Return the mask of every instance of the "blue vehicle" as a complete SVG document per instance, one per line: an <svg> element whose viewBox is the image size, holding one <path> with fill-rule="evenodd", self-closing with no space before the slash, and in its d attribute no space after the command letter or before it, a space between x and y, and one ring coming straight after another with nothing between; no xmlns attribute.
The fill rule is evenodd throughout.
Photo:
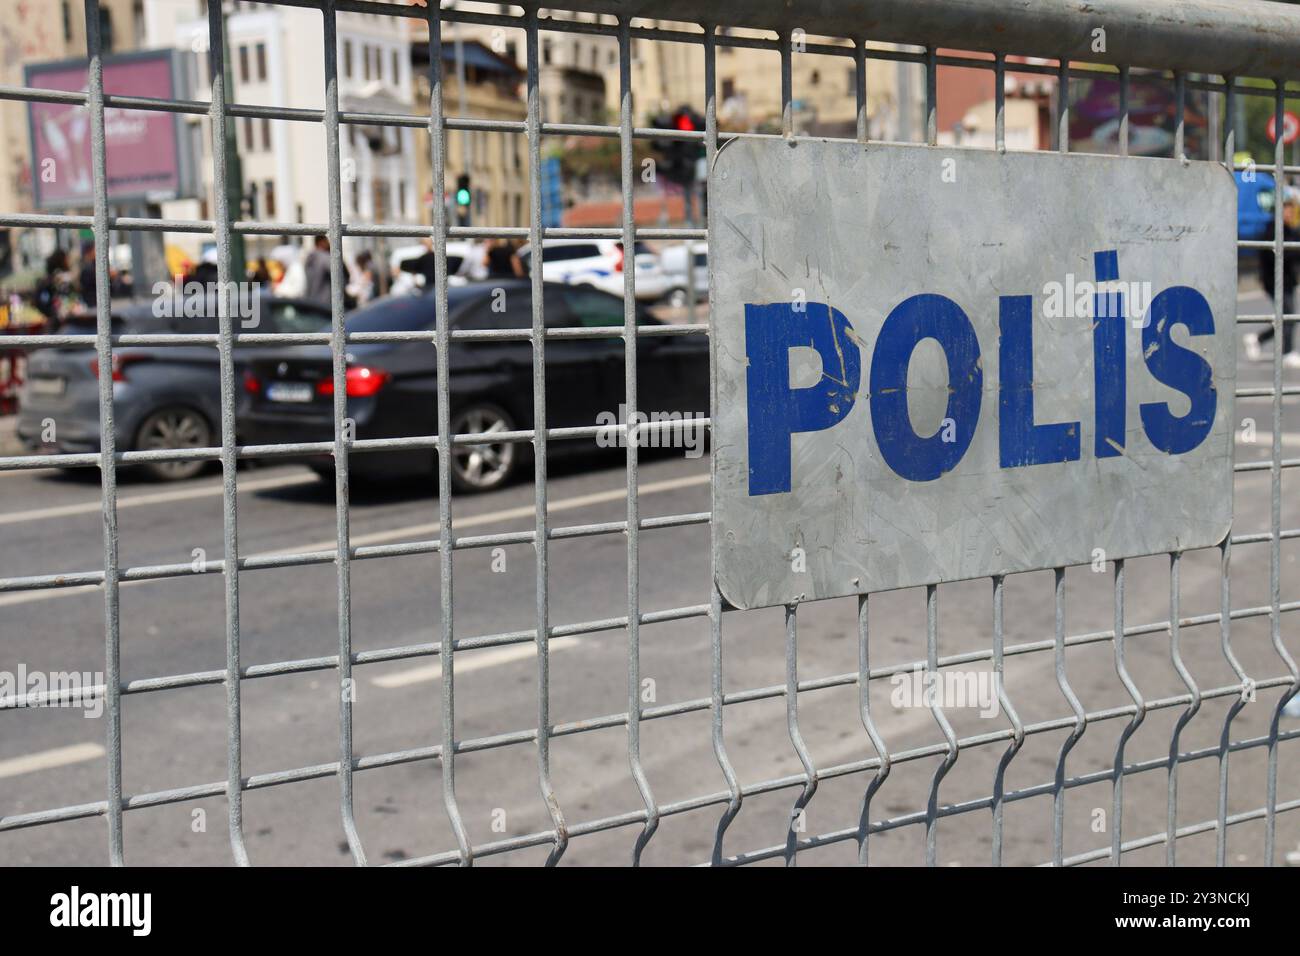
<svg viewBox="0 0 1300 956"><path fill-rule="evenodd" d="M1238 237L1242 240L1256 240L1270 238L1272 234L1275 185L1273 177L1268 173L1254 172L1252 180L1245 180L1245 171L1233 171L1238 190Z"/></svg>

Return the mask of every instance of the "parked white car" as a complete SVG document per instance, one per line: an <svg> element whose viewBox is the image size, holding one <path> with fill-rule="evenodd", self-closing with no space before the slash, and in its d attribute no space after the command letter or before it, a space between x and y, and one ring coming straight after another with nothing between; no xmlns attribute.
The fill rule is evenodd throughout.
<svg viewBox="0 0 1300 956"><path fill-rule="evenodd" d="M690 290L693 281L696 302L707 300L709 291L708 256L708 243L698 241L690 243L669 243L664 245L660 252L661 266L670 283L670 290L667 296L668 303L675 307L685 306L691 301Z"/></svg>
<svg viewBox="0 0 1300 956"><path fill-rule="evenodd" d="M473 279L482 278L486 273L484 262L484 248L477 243L465 241L449 241L446 246L448 285L463 285ZM389 263L392 282L390 294L397 295L418 293L423 287L424 279L422 275L401 270L402 264L427 254L430 250L422 243L397 248L390 254Z"/></svg>
<svg viewBox="0 0 1300 956"><path fill-rule="evenodd" d="M543 241L543 280L576 285L588 285L614 295L623 296L625 257L622 241L614 239L553 239ZM641 301L659 301L670 291L670 283L661 265L659 256L644 243L636 242L634 247L635 289L636 298ZM530 267L531 249L526 244L519 250L518 254L526 269Z"/></svg>

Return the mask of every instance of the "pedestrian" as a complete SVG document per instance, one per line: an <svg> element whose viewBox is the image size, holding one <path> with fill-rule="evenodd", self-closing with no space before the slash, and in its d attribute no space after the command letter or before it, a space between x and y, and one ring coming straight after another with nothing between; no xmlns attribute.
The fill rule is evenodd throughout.
<svg viewBox="0 0 1300 956"><path fill-rule="evenodd" d="M497 239L488 244L484 260L488 278L521 278L525 276L525 271L513 244L508 239Z"/></svg>
<svg viewBox="0 0 1300 956"><path fill-rule="evenodd" d="M403 260L400 264L400 271L419 278L420 282L403 283L402 292L409 286L414 291L425 292L432 291L436 284L436 257L434 241L429 237L425 237L421 243L425 250L421 255ZM400 294L395 283L394 294Z"/></svg>
<svg viewBox="0 0 1300 956"><path fill-rule="evenodd" d="M251 275L251 281L263 288L269 288L271 284L271 275L269 265L265 257L261 257L256 261L254 269Z"/></svg>
<svg viewBox="0 0 1300 956"><path fill-rule="evenodd" d="M81 250L78 291L87 311L95 311L97 304L97 289L95 259L95 243L91 240L83 242Z"/></svg>
<svg viewBox="0 0 1300 956"><path fill-rule="evenodd" d="M377 282L373 265L373 258L369 250L362 250L355 258L347 291L348 295L353 301L356 307L362 307L372 300L377 294Z"/></svg>
<svg viewBox="0 0 1300 956"><path fill-rule="evenodd" d="M1282 308L1284 314L1294 314L1296 310L1296 286L1300 278L1300 251L1284 250L1282 273ZM1283 188L1283 239L1287 242L1300 241L1300 190L1290 186ZM1260 249L1258 261L1261 284L1271 301L1275 303L1275 254L1272 248ZM1263 357L1261 345L1274 337L1274 330L1271 326L1258 333L1247 333L1243 344L1247 358L1252 361L1260 361ZM1300 355L1294 351L1295 323L1283 321L1283 367L1294 369L1300 367Z"/></svg>
<svg viewBox="0 0 1300 956"><path fill-rule="evenodd" d="M331 303L331 288L330 245L328 238L323 235L317 235L314 239L313 247L308 253L304 261L305 285L304 298L328 307Z"/></svg>
<svg viewBox="0 0 1300 956"><path fill-rule="evenodd" d="M50 323L57 323L64 315L71 292L71 276L67 251L61 248L57 248L46 258L44 275L36 284L34 305Z"/></svg>

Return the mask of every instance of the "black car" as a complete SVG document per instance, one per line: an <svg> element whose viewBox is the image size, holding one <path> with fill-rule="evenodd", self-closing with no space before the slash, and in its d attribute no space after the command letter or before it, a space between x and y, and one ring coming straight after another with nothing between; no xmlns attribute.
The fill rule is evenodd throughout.
<svg viewBox="0 0 1300 956"><path fill-rule="evenodd" d="M427 295L385 298L347 317L347 332L427 332L427 341L350 343L347 352L348 417L355 423L355 440L437 435L435 297ZM545 346L546 423L549 428L602 425L619 415L625 399L624 317L623 299L591 288L547 283L544 287L543 312L547 328L610 327L610 337L548 339ZM292 346L255 353L243 370L244 394L238 414L239 437L243 445L333 441L331 350L323 346ZM528 340L462 340L453 341L449 355L452 432L458 434L522 430L534 427L532 347ZM638 408L644 413L706 416L709 403L708 344L702 333L638 337ZM505 279L448 288L448 319L452 330L527 329L532 325L532 287L527 279ZM451 461L452 484L459 491L485 491L505 484L531 451L526 442L456 446ZM386 477L436 473L435 449L357 452L349 457L350 474L362 477ZM595 439L553 439L548 445L548 456L593 449ZM324 476L332 470L331 456L317 456L307 463ZM659 320L639 310L638 323L657 326Z"/></svg>

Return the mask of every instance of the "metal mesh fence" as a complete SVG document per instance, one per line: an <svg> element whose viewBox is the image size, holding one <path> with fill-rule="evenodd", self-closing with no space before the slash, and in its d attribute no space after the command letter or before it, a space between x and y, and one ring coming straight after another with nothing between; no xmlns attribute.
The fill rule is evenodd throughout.
<svg viewBox="0 0 1300 956"><path fill-rule="evenodd" d="M939 863L939 830L960 825L988 831L986 859L998 865L1027 805L1051 825L1037 859L1058 865L1110 860L1153 848L1173 865L1180 842L1213 835L1215 861L1228 862L1229 828L1262 824L1263 861L1277 860L1279 820L1300 806L1300 793L1279 793L1279 767L1299 730L1284 727L1283 707L1300 682L1285 636L1300 599L1287 600L1283 583L1300 528L1284 526L1284 477L1300 460L1284 457L1284 403L1300 386L1284 383L1281 349L1276 349L1269 386L1240 386L1237 399L1266 402L1272 442L1267 460L1237 461L1238 494L1260 495L1258 478L1268 475L1269 527L1234 530L1214 555L1167 555L1168 615L1135 624L1126 613L1126 562L1112 563L1110 627L1074 633L1066 627L1066 568L1044 569L1018 598L1055 622L1050 633L1026 634L1004 608L1015 581L1003 578L858 599L852 613L856 668L813 675L799 667L808 606L784 609L784 679L776 684L727 687L724 653L751 653L723 637L780 627L773 613L734 611L711 586L694 605L648 608L641 583L649 534L669 536L709 524L708 512L642 515L637 441L626 441L626 514L618 520L566 526L548 505L548 447L597 435L597 427L548 427L544 353L553 341L610 335L609 330L547 327L542 290L543 239L707 240L706 229L637 226L633 215L634 141L648 138L702 141L709 161L730 136L794 136L792 58L806 54L837 58L854 71L858 142L868 141L867 64L871 59L915 65L926 77L924 142L938 143L938 68L949 65L994 73L997 113L995 149L1004 150L1007 53L1054 57L1014 65L1015 72L1055 77L1058 149L1069 151L1070 81L1117 69L1111 60L1066 59L1045 33L1035 49L1006 49L990 57L880 44L866 21L861 35L792 47L790 27L750 36L726 31L726 17L666 26L594 7L598 20L557 19L532 6L483 12L347 0L274 0L280 5L319 9L323 17L324 110L237 104L225 87L223 9L208 4L211 100L185 102L104 93L98 0L85 0L90 80L84 94L4 86L0 99L84 105L90 114L95 205L91 216L0 213L0 225L16 228L90 228L95 236L98 303L95 333L10 337L16 347L94 345L100 368L109 368L118 346L206 344L221 356L220 446L187 450L119 450L115 445L113 380L99 376L100 451L0 458L0 473L54 467L100 470L103 528L101 566L78 572L4 577L0 594L93 586L103 594L104 680L108 790L101 801L12 812L0 806L0 835L37 827L54 839L60 823L89 817L107 820L109 861L125 862L124 813L224 797L234 861L249 863L242 804L247 793L335 778L348 853L357 864L372 861L354 810L356 776L409 763L436 766L451 843L405 864L461 864L538 848L554 864L581 840L606 831L625 835L630 859L639 863L665 822L679 815L709 815L712 840L670 862L729 864L818 858L811 851L843 844L864 863L881 837L904 830L920 835L915 862ZM234 117L320 125L324 132L329 208L327 223L242 221L218 184L211 221L172 221L111 215L106 183L105 110L171 111L203 118L218 132ZM125 567L119 559L117 474L124 466L167 460L219 461L225 553L198 572L223 578L225 609L225 667L156 677L121 672L121 589L125 583L195 575L191 563ZM428 341L423 333L346 332L343 237L434 239L438 433L419 437L358 440L347 433L347 349L357 342ZM452 226L444 205L435 201L432 228L343 221L339 133L351 125L427 130L432 142L433 194L443 194L448 130L522 134L528 143L528 227ZM353 742L353 697L339 694L337 760L247 774L240 694L250 682L318 672L346 689L368 665L437 658L441 738L413 748L360 754ZM109 300L109 230L191 233L215 236L222 301L216 334L123 334L111 327ZM227 754L225 779L145 792L123 791L123 713L139 694L224 686ZM256 333L239 330L229 298L232 235L318 235L329 236L333 323L328 333ZM1054 715L1022 718L1013 684L998 683L999 727L962 735L940 705L928 708L940 741L892 747L879 699L893 677L966 665L988 666L1001 679L1014 661L1050 660L1059 701ZM237 443L237 345L323 344L332 350L334 440L265 446ZM328 548L271 555L241 555L237 498L242 460L333 455L337 544ZM429 31L429 115L350 113L339 106L339 12L423 19ZM332 564L337 574L337 653L249 666L241 662L241 581L265 569ZM349 462L359 455L411 448L436 449L439 494L436 536L360 546L351 541ZM448 327L447 240L526 237L533 251L531 329L464 331ZM447 115L441 46L447 23L523 30L526 44L527 118L518 122ZM501 434L453 434L449 385L452 342L507 339L531 344L534 427ZM438 619L432 642L357 651L352 635L353 568L360 561L420 554L438 555ZM609 228L542 227L542 138L570 133L617 139L621 174L621 225ZM617 41L621 103L616 126L543 122L538 38L546 31L611 36ZM454 518L450 468L453 450L491 440L532 446L534 527L526 531L463 533ZM458 734L456 661L467 651L514 646L531 648L535 655L536 724L476 738ZM529 629L467 635L457 624L456 558L474 549L523 544L535 554L535 614ZM464 816L456 769L471 754L530 749L549 822L522 834L475 839ZM1226 98L1225 135L1211 149L1232 163L1236 112L1244 96L1268 96L1280 128L1291 75L1254 63L1268 87L1242 83L1252 70L1218 77L1210 39L1184 53L1188 69L1165 72L1140 58L1117 67L1122 94L1121 153L1129 151L1128 93L1137 79L1173 80L1178 106L1174 156L1185 158L1184 104L1190 90ZM706 129L696 132L637 127L632 96L632 42L694 45L702 51ZM557 624L551 611L553 541L622 537L627 569L624 614ZM625 642L627 709L555 723L551 715L552 642L586 634ZM770 134L720 132L717 114L718 53L742 45L778 54L783 131ZM586 815L579 809L581 782L552 771L553 742L620 728L637 800L618 813ZM647 705L642 698L643 635L659 624L707 625L710 678L704 696ZM645 728L703 717L720 785L701 777L686 796L664 800L642 758ZM731 714L767 702L779 703L798 770L744 781L728 730ZM855 695L859 748L853 759L820 762L801 732L801 704L837 690ZM707 334L711 322L638 327L634 268L624 271L623 377L628 410L638 409L638 347L647 336ZM939 593L960 590L989 604L984 646L943 652ZM1066 665L1087 648L1108 649L1126 703L1088 711ZM1109 786L1109 827L1094 831L1091 849L1066 853L1067 803L1073 790ZM1281 330L1300 315L1283 313L1283 252L1300 246L1285 240L1279 201L1271 240L1238 244L1277 253L1273 314L1240 314L1238 323ZM1184 613L1179 573L1189 560L1218 563L1217 610ZM1235 607L1230 561L1243 551L1267 553L1267 601ZM925 656L892 660L890 611L905 599L924 614ZM1138 642L1158 648L1182 686L1153 697L1129 669ZM1189 766L1208 766L1217 814L1188 820L1177 782ZM1233 677L1217 686L1199 686L1182 659L1189 636L1221 657ZM826 826L809 826L819 789L847 785L859 812ZM1166 752L1136 760L1126 746L1140 726L1163 713L1172 722ZM1106 727L1119 728L1112 755L1085 772L1069 772L1068 755ZM742 831L746 806L773 794L786 808L767 837ZM1182 731L1214 701L1225 706L1210 746L1187 747ZM1125 788L1137 780L1146 819L1163 791L1164 830L1135 830ZM1256 622L1267 629L1251 639L1273 653L1266 670L1242 665L1237 631ZM1017 756L1039 735L1054 744L1033 775ZM924 45L938 4L918 4L911 42ZM1263 752L1262 779L1230 773L1229 766ZM1296 175L1280 144L1261 172ZM980 766L982 785L951 787L966 766ZM227 182L226 154L216 148L211 158L215 184ZM1261 726L1242 734L1240 714L1264 712ZM930 778L902 784L908 767L933 767ZM1234 810L1229 792L1256 794L1251 806ZM0 701L6 710L48 701L15 697ZM894 20L888 40L908 32L909 22ZM1292 69L1300 60L1300 41L1291 36Z"/></svg>

